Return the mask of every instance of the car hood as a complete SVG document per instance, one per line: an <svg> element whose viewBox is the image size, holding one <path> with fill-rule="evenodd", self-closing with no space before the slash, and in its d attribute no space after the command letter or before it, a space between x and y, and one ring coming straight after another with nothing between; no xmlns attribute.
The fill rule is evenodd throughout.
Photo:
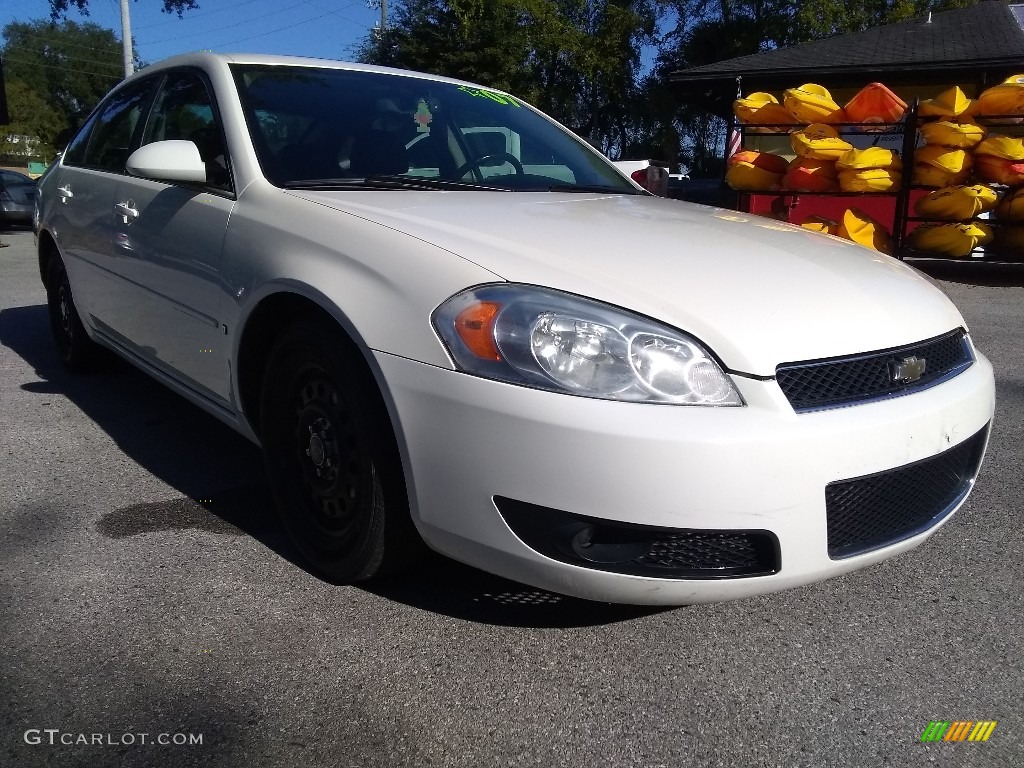
<svg viewBox="0 0 1024 768"><path fill-rule="evenodd" d="M509 281L541 285L605 301L661 321L699 338L733 371L772 377L778 364L878 350L933 337L965 324L957 310L935 285L901 262L852 243L758 216L646 196L587 194L417 191L299 192L288 193L367 219L445 249Z"/></svg>

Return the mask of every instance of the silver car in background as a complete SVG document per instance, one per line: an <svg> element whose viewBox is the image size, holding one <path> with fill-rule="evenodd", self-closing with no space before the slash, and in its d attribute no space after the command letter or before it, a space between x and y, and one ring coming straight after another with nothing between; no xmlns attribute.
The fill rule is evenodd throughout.
<svg viewBox="0 0 1024 768"><path fill-rule="evenodd" d="M18 172L0 168L0 221L5 223L28 224L32 223L36 190L36 181L27 175Z"/></svg>

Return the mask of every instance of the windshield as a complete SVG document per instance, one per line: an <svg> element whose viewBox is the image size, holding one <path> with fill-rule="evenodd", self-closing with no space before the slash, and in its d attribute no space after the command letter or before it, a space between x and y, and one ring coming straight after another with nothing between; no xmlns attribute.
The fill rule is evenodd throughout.
<svg viewBox="0 0 1024 768"><path fill-rule="evenodd" d="M247 118L250 134L264 174L276 186L408 189L462 189L534 191L605 191L626 194L643 194L623 178L605 159L550 120L513 97L478 88L401 75L307 67L231 65Z"/></svg>

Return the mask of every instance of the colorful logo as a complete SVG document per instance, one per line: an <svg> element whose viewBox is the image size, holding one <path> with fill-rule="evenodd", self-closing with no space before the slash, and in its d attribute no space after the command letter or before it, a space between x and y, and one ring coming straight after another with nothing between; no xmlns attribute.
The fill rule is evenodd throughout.
<svg viewBox="0 0 1024 768"><path fill-rule="evenodd" d="M988 741L998 721L930 721L919 739L923 742L933 742L944 741L951 742L970 741L975 742Z"/></svg>

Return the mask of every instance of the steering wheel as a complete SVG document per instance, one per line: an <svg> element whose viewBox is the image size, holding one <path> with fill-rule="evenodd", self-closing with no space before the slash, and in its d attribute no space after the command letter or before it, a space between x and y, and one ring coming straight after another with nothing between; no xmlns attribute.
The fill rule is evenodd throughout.
<svg viewBox="0 0 1024 768"><path fill-rule="evenodd" d="M477 170L488 161L499 159L508 161L513 167L516 173L520 175L525 173L522 163L513 155L507 152L494 152L469 161L458 167L455 172L455 178L459 179L463 177L467 171L475 169Z"/></svg>

